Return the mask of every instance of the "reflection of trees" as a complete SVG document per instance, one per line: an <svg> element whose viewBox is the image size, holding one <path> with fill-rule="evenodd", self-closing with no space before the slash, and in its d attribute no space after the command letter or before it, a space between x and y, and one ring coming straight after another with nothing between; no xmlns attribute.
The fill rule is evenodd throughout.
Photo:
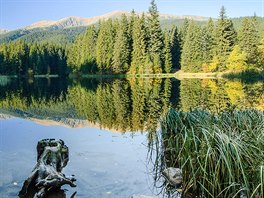
<svg viewBox="0 0 264 198"><path fill-rule="evenodd" d="M177 103L177 99L171 100L171 80L167 79L163 80L159 79L136 79L129 81L120 79L108 80L104 81L100 80L96 82L93 80L90 81L86 80L63 89L59 93L59 88L56 83L50 82L51 91L49 96L44 94L50 90L44 85L40 84L40 89L36 89L33 85L29 88L27 83L21 88L12 87L11 92L8 88L2 94L0 103L3 108L7 110L14 109L29 113L28 116L38 117L43 115L42 120L46 117L52 118L68 118L83 119L99 125L103 128L112 129L118 131L156 131L158 121L162 113L172 106L171 102ZM27 90L32 90L27 94ZM45 91L42 92L42 86Z"/></svg>
<svg viewBox="0 0 264 198"><path fill-rule="evenodd" d="M171 83L169 79L163 81L159 79L133 79L129 82L125 80L116 79L110 82L101 82L94 91L90 91L80 86L69 88L69 99L75 107L76 110L79 116L92 121L97 122L104 128L114 129L120 131L141 131L145 130L154 131L156 130L158 121L162 113L170 106L170 91ZM77 96L78 100L75 100Z"/></svg>
<svg viewBox="0 0 264 198"><path fill-rule="evenodd" d="M213 80L209 79L200 80L198 79L185 79L181 81L180 90L180 108L184 111L188 111L192 109L205 109L209 110L213 112L220 112L232 106L239 109L248 108L252 108L263 109L264 87L262 82L259 82L251 84L247 84L240 81Z"/></svg>
<svg viewBox="0 0 264 198"><path fill-rule="evenodd" d="M264 90L263 83L259 82L252 84L246 84L239 81L214 80L208 79L201 80L193 79L185 79L180 82L169 79L153 79L145 78L141 79L136 78L128 80L118 79L106 80L84 79L79 82L69 86L67 81L62 79L42 79L31 82L16 79L1 87L0 100L1 107L7 110L11 109L14 111L23 111L28 113L34 117L67 118L85 119L93 123L99 124L103 128L113 129L119 131L155 131L157 127L160 116L171 107L178 108L178 101L180 96L180 101L179 108L184 111L188 111L191 109L206 109L215 112L220 112L226 109L230 106L241 109L254 107L258 109L264 109Z"/></svg>

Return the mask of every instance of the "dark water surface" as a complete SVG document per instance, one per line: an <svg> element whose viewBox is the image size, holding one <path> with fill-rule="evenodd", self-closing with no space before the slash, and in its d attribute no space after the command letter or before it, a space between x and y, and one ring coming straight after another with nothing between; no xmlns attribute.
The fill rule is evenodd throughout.
<svg viewBox="0 0 264 198"><path fill-rule="evenodd" d="M75 174L77 181L77 188L72 188L65 186L68 190L67 195L77 191L76 197L130 197L134 194L139 194L163 197L154 186L154 181L148 145L152 140L153 135L159 126L159 119L171 107L184 111L200 108L216 113L231 108L240 109L249 108L264 109L264 91L263 82L244 83L238 80L233 81L209 79L198 80L193 78L180 81L173 79L85 79L77 81L56 78L52 79L44 79L26 80L12 79L0 83L0 197L16 197L23 184L24 180L28 177L36 162L36 145L39 140L45 138L58 138L63 139L69 148L70 160L63 172L67 175Z"/></svg>

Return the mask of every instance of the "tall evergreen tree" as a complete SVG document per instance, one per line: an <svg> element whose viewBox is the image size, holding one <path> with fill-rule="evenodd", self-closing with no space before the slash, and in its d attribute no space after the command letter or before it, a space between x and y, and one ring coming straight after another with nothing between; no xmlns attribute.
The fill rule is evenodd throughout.
<svg viewBox="0 0 264 198"><path fill-rule="evenodd" d="M257 22L255 17L247 17L243 19L241 27L238 32L238 38L240 49L246 53L247 55L247 62L251 64L256 64L258 61L258 52L259 36L257 26Z"/></svg>
<svg viewBox="0 0 264 198"><path fill-rule="evenodd" d="M89 27L88 27L83 37L82 44L83 42L83 48L82 48L80 64L81 64L81 68L83 71L90 72L95 72L96 70L96 50L97 32L95 26L91 26Z"/></svg>
<svg viewBox="0 0 264 198"><path fill-rule="evenodd" d="M186 18L185 18L181 26L180 25L179 34L181 46L181 48L183 47L184 43L187 33L190 21Z"/></svg>
<svg viewBox="0 0 264 198"><path fill-rule="evenodd" d="M196 25L192 20L189 24L188 31L187 35L186 36L182 51L181 63L181 67L183 71L192 72L197 72L201 71L202 65L202 58L201 41L200 43L201 37L201 32L200 27Z"/></svg>
<svg viewBox="0 0 264 198"><path fill-rule="evenodd" d="M130 40L130 36L128 32L128 24L127 17L124 15L123 14L121 21L117 30L114 47L113 56L113 63L112 61L113 71L116 73L124 73L128 71L129 65L130 51L129 44Z"/></svg>
<svg viewBox="0 0 264 198"><path fill-rule="evenodd" d="M99 31L98 37L96 45L96 60L98 68L101 72L111 72L112 68L111 67L112 63L113 51L114 47L115 31L114 27L113 22L110 18L108 21L101 22L100 26Z"/></svg>
<svg viewBox="0 0 264 198"><path fill-rule="evenodd" d="M164 50L164 72L166 73L170 73L172 68L172 58L171 47L170 36L170 32L165 32Z"/></svg>
<svg viewBox="0 0 264 198"><path fill-rule="evenodd" d="M236 41L237 35L233 25L233 22L229 19L228 19L226 15L225 9L226 8L222 7L220 13L219 19L217 21L215 34L214 41L215 41L214 46L214 56L216 56L219 61L218 71L224 71L226 67L225 62L227 58L233 49L234 46Z"/></svg>
<svg viewBox="0 0 264 198"><path fill-rule="evenodd" d="M180 35L176 26L174 26L170 32L170 42L171 48L172 64L172 68L175 69L180 69L180 64L181 50Z"/></svg>
<svg viewBox="0 0 264 198"><path fill-rule="evenodd" d="M147 53L147 35L146 30L145 19L144 14L140 17L135 17L134 22L132 38L133 38L133 43L132 60L131 62L130 73L141 73L145 72L145 65Z"/></svg>
<svg viewBox="0 0 264 198"><path fill-rule="evenodd" d="M163 36L162 31L160 26L159 15L155 1L156 0L152 0L151 3L151 7L150 5L149 12L150 16L148 17L148 21L149 41L149 52L151 60L153 63L154 67L153 69L154 73L161 73L162 71L162 60L163 40Z"/></svg>
<svg viewBox="0 0 264 198"><path fill-rule="evenodd" d="M208 71L208 66L212 59L213 55L212 48L213 50L213 40L214 24L212 19L210 18L207 23L207 25L201 28L201 38L200 42L201 48L202 58L201 62L202 60L203 71Z"/></svg>

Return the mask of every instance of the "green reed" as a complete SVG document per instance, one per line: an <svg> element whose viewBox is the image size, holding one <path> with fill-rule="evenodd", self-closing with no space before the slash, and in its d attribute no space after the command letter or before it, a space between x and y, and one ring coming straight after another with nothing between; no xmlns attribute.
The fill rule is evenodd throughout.
<svg viewBox="0 0 264 198"><path fill-rule="evenodd" d="M158 137L159 150L157 158L160 159L155 168L161 170L170 166L182 168L183 172L184 183L183 184L183 194L186 198L187 196L215 197L238 197L242 196L249 197L263 197L264 176L264 112L255 110L236 111L232 110L216 115L201 110L185 113L176 111L172 108L161 121L161 133Z"/></svg>

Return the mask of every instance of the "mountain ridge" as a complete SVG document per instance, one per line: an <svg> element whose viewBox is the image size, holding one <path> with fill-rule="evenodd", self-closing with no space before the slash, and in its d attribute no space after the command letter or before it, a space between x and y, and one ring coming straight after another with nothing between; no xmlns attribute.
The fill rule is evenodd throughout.
<svg viewBox="0 0 264 198"><path fill-rule="evenodd" d="M4 34L8 32L10 31L6 29L5 29L0 29L0 34Z"/></svg>
<svg viewBox="0 0 264 198"><path fill-rule="evenodd" d="M76 16L70 16L57 20L45 20L36 22L25 27L19 28L21 29L32 30L30 29L39 28L50 29L54 30L68 28L72 27L87 26L92 25L97 23L101 20L106 20L112 18L120 18L124 13L127 17L131 15L131 12L126 11L122 10L117 10L101 15L87 18ZM161 20L176 19L183 19L187 18L188 19L192 19L196 21L205 21L209 19L209 17L198 16L186 15L181 15L183 16L171 14L166 14L160 13L160 18ZM143 13L141 12L137 12L136 15L140 15ZM148 12L144 14L148 15Z"/></svg>
<svg viewBox="0 0 264 198"><path fill-rule="evenodd" d="M56 20L47 21L47 20L37 22L19 29L11 31L6 31L2 33L0 28L0 44L18 40L18 39L22 39L27 42L43 42L66 43L72 43L75 39L76 35L83 33L89 25L97 24L101 20L106 20L112 18L112 19L119 18L124 14L130 16L132 12L117 10L102 15L86 18L75 16L71 16ZM186 15L182 15L166 14L160 13L160 24L163 29L169 29L173 26L181 26L185 19L191 19L197 23L201 25L205 25L209 17ZM231 18L234 24L235 28L239 28L241 23L241 19L245 17L238 18ZM264 17L258 17L259 27L262 27L262 23L264 25ZM136 12L135 15L140 15L144 12ZM145 13L146 17L149 13Z"/></svg>

